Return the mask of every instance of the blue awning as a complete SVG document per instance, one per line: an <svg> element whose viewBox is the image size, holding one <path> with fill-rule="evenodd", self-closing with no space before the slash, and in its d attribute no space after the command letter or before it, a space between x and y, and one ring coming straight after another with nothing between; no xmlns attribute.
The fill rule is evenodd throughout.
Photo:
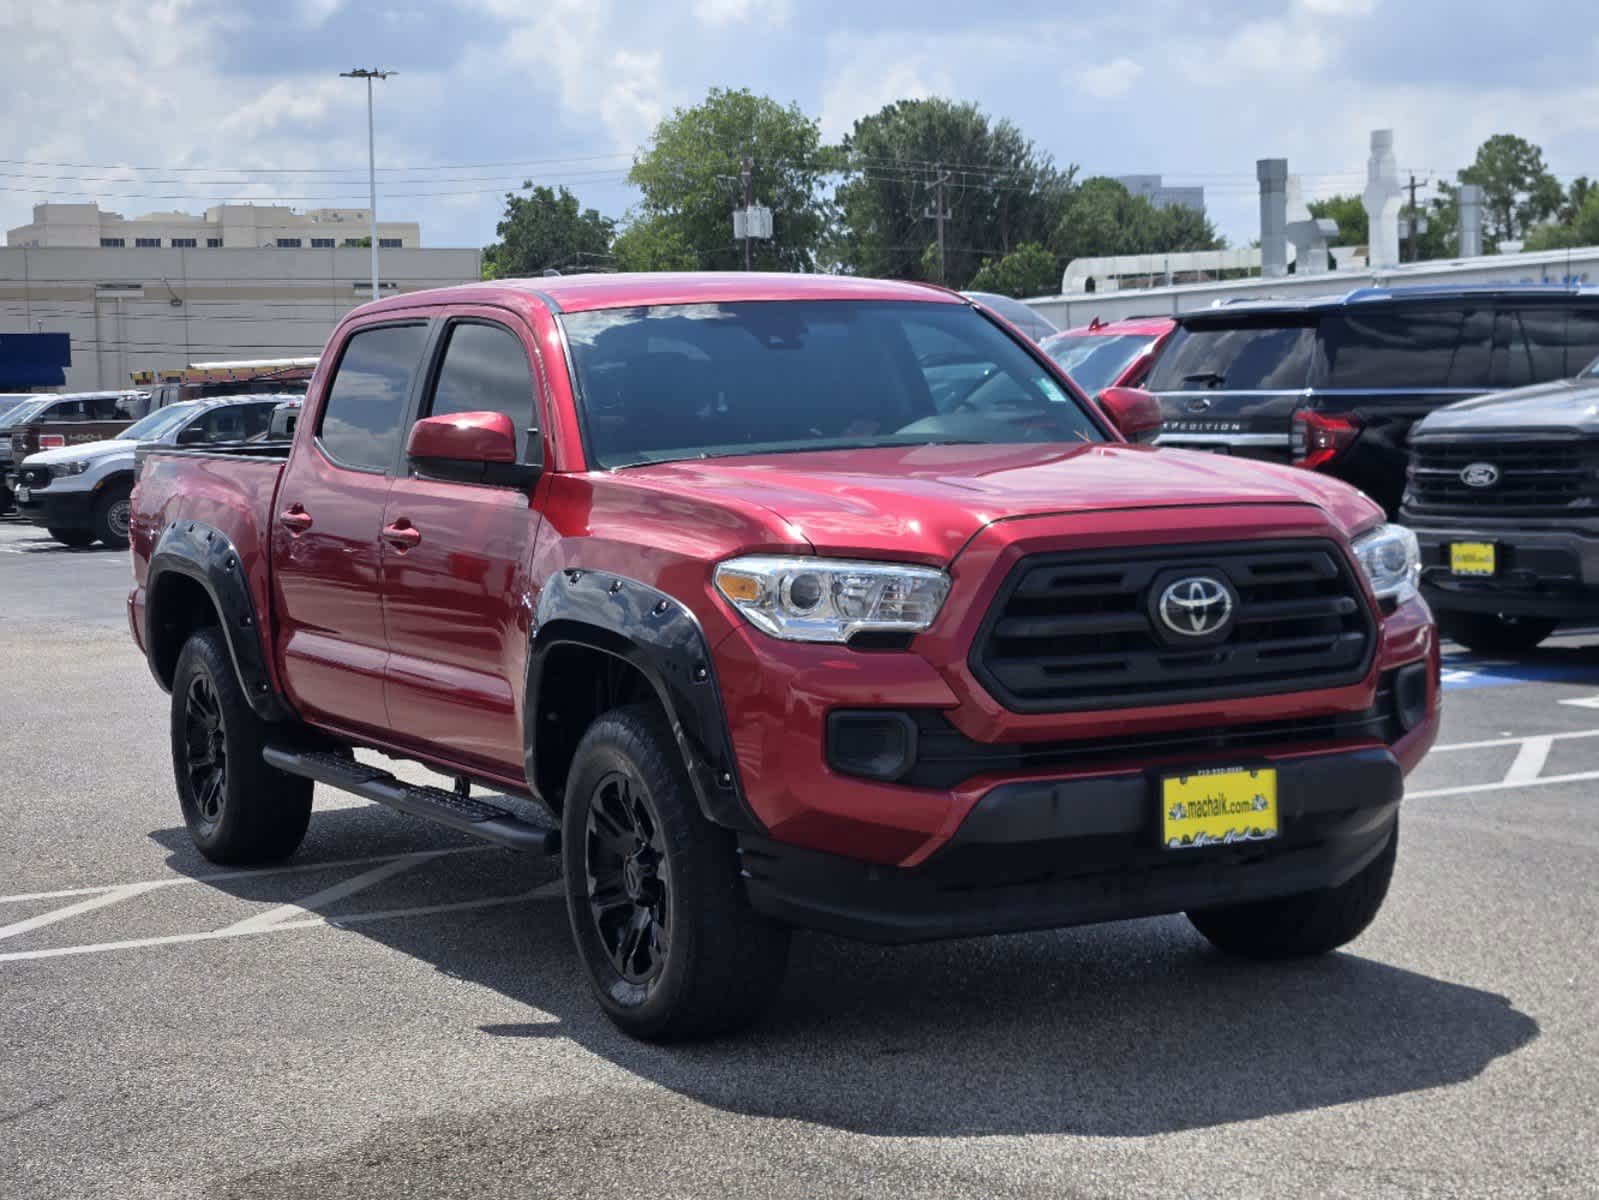
<svg viewBox="0 0 1599 1200"><path fill-rule="evenodd" d="M30 334L0 334L0 391L12 391L26 388L64 385L64 369L71 364L70 336L66 333L34 333Z"/></svg>

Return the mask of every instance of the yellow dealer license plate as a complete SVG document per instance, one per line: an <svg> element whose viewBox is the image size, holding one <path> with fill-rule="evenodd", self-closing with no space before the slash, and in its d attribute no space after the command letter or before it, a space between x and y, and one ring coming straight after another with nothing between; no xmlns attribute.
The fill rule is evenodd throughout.
<svg viewBox="0 0 1599 1200"><path fill-rule="evenodd" d="M1450 544L1450 565L1452 574L1460 576L1493 576L1496 571L1496 546L1492 543L1463 542Z"/></svg>
<svg viewBox="0 0 1599 1200"><path fill-rule="evenodd" d="M1278 835L1277 776L1274 767L1205 769L1161 778L1162 842L1170 850L1270 839Z"/></svg>

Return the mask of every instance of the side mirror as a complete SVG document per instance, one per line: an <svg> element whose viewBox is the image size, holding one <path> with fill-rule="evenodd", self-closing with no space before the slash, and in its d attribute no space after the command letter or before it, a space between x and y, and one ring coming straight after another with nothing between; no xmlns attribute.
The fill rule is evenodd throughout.
<svg viewBox="0 0 1599 1200"><path fill-rule="evenodd" d="M517 462L517 431L509 416L499 412L479 411L424 418L414 423L407 442L407 456L421 474L461 482L526 487L535 482L542 470L539 466Z"/></svg>
<svg viewBox="0 0 1599 1200"><path fill-rule="evenodd" d="M180 446L186 446L204 443L207 439L207 431L201 426L192 426L183 430L177 435L176 444Z"/></svg>
<svg viewBox="0 0 1599 1200"><path fill-rule="evenodd" d="M1152 394L1142 389L1125 387L1110 387L1099 393L1098 401L1110 421L1127 440L1134 443L1151 443L1161 430L1163 418L1158 401Z"/></svg>

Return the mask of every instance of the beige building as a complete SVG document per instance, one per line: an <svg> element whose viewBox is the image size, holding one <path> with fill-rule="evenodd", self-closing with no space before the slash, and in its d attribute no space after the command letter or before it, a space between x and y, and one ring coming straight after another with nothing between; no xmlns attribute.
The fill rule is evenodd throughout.
<svg viewBox="0 0 1599 1200"><path fill-rule="evenodd" d="M203 216L177 212L147 214L131 218L99 209L98 205L49 203L34 206L32 223L8 230L6 246L19 248L194 249L333 249L359 246L369 234L369 209L315 209L301 213L280 205L226 204L208 208ZM422 245L418 223L379 221L378 234L380 249L417 249Z"/></svg>
<svg viewBox="0 0 1599 1200"><path fill-rule="evenodd" d="M36 248L13 245L0 250L0 333L66 332L70 336L72 359L65 376L68 391L125 387L133 370L180 368L194 361L255 359L318 354L337 321L352 308L370 299L370 250L352 248L258 248L46 246ZM482 272L479 249L381 249L381 291L387 295L477 280Z"/></svg>

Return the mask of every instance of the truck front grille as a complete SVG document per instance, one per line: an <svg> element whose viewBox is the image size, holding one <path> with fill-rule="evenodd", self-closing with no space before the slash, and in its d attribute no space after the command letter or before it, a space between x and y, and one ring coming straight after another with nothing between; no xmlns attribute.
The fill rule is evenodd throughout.
<svg viewBox="0 0 1599 1200"><path fill-rule="evenodd" d="M1022 560L1004 581L974 643L968 665L991 694L1013 712L1057 712L1123 708L1311 690L1352 684L1364 678L1374 653L1376 624L1346 555L1326 540L1295 540L1041 555ZM1179 634L1158 615L1162 596L1176 584L1185 599L1195 577L1222 584L1233 609L1220 628L1198 637Z"/></svg>
<svg viewBox="0 0 1599 1200"><path fill-rule="evenodd" d="M1556 440L1547 438L1505 438L1416 441L1412 446L1407 505L1435 511L1483 512L1506 509L1515 513L1559 511L1599 494L1599 447L1569 437ZM1498 477L1490 484L1474 486L1466 482L1469 467L1491 466ZM1478 471L1476 477L1481 480L1487 473Z"/></svg>
<svg viewBox="0 0 1599 1200"><path fill-rule="evenodd" d="M47 468L34 466L36 467L24 467L18 471L17 478L18 483L33 490L40 490L49 486L51 476Z"/></svg>

